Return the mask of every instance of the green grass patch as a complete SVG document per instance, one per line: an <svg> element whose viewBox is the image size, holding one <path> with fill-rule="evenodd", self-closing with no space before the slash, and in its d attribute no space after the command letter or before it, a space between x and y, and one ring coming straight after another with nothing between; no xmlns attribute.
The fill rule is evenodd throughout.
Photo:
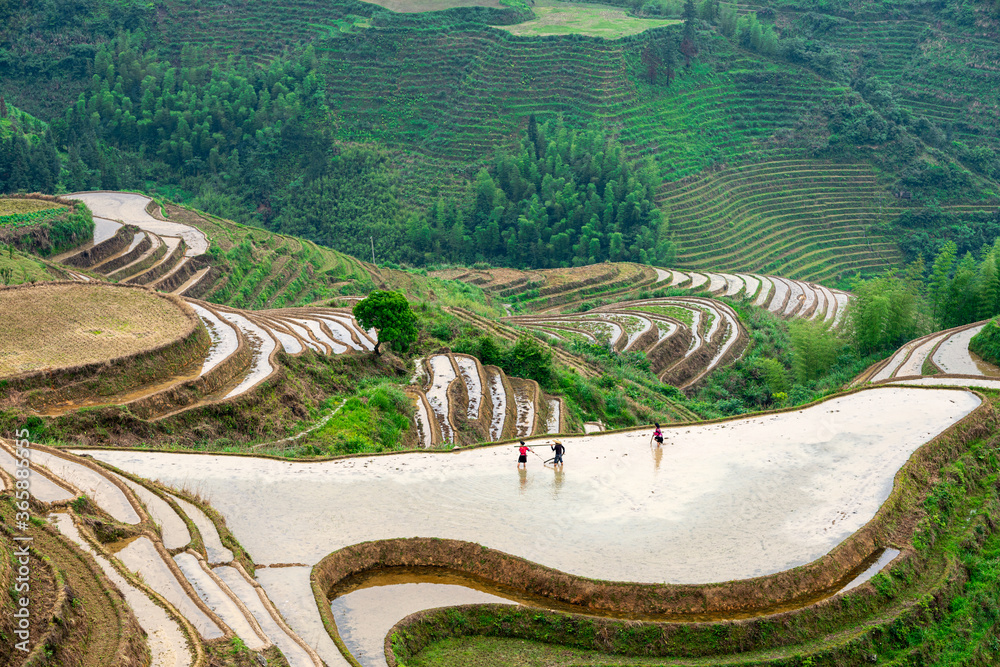
<svg viewBox="0 0 1000 667"><path fill-rule="evenodd" d="M455 667L540 666L555 667L563 665L614 665L663 664L663 658L632 658L610 654L525 640L488 637L463 637L448 639L435 643L406 662L408 667Z"/></svg>
<svg viewBox="0 0 1000 667"><path fill-rule="evenodd" d="M1000 363L1000 323L996 318L987 323L979 333L972 337L969 344L969 350L988 362L994 364Z"/></svg>
<svg viewBox="0 0 1000 667"><path fill-rule="evenodd" d="M410 416L413 411L412 403L400 386L385 380L375 380L371 385L360 390L353 396L348 397L325 426L309 437L304 453L339 455L398 450L403 448L405 437L410 428Z"/></svg>
<svg viewBox="0 0 1000 667"><path fill-rule="evenodd" d="M49 272L44 264L32 256L15 250L9 246L0 246L0 286L17 285L29 282L52 280L55 279Z"/></svg>
<svg viewBox="0 0 1000 667"><path fill-rule="evenodd" d="M535 36L579 34L610 39L615 39L640 33L646 30L677 24L682 21L667 19L646 19L629 16L624 9L605 5L570 3L542 0L531 7L538 18L518 24L502 27L515 35Z"/></svg>

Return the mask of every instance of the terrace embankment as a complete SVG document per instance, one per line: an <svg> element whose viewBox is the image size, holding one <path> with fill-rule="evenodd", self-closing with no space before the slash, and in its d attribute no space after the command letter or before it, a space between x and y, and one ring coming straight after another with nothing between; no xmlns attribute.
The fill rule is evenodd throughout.
<svg viewBox="0 0 1000 667"><path fill-rule="evenodd" d="M193 311L179 299L140 288L106 284L57 282L0 289L0 336L4 341L3 354L0 358L0 378L5 379L0 401L11 406L26 406L36 410L63 403L118 395L162 380L200 362L211 342Z"/></svg>
<svg viewBox="0 0 1000 667"><path fill-rule="evenodd" d="M87 207L76 201L40 194L32 194L21 197L0 197L0 242L31 253L47 257L92 242L95 224L91 213Z"/></svg>
<svg viewBox="0 0 1000 667"><path fill-rule="evenodd" d="M674 664L798 665L858 665L872 662L872 655L889 664L943 664L933 660L948 644L932 640L937 635L924 631L947 615L971 581L956 552L975 549L995 536L998 512L995 447L996 399L919 449L895 477L895 489L873 520L829 556L880 533L879 541L894 544L903 551L882 574L848 591L800 609L744 620L693 623L624 621L502 605L472 605L420 612L398 623L386 636L388 664L425 664L415 659L423 650L446 639L459 638L457 644L488 659L486 651L496 646L475 639L489 637L495 642L519 641L523 655L530 659L535 648L522 640L598 652L616 664L667 658ZM762 579L724 584L715 589L746 586L756 600L781 596L803 573L803 567ZM415 550L395 550L393 559L419 561L425 556L414 541ZM634 589L622 589L614 600L618 605L634 603L637 597ZM455 569L498 556L483 550ZM320 565L346 561L333 554ZM655 595L662 596L674 587L664 586ZM966 664L994 664L987 659ZM919 663L909 661L918 655L925 659ZM325 574L317 568L317 583Z"/></svg>

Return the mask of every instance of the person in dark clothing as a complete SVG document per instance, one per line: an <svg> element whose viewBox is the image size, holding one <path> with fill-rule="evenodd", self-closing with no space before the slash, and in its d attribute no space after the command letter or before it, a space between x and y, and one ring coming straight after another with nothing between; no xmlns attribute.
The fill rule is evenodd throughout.
<svg viewBox="0 0 1000 667"><path fill-rule="evenodd" d="M563 444L559 440L555 440L553 445L552 443L551 448L555 453L555 456L553 462L553 466L563 465L563 456L565 452L565 448Z"/></svg>
<svg viewBox="0 0 1000 667"><path fill-rule="evenodd" d="M655 423L655 429L653 434L653 438L659 446L663 444L663 436L660 425L657 423Z"/></svg>

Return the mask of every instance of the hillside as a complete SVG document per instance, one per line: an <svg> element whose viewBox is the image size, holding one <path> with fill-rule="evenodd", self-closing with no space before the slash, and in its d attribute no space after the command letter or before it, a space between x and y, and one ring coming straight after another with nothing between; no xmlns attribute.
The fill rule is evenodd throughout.
<svg viewBox="0 0 1000 667"><path fill-rule="evenodd" d="M990 667L1000 663L1000 353L1000 2L996 0L773 0L760 4L697 0L605 0L606 4L552 0L92 0L82 3L0 2L0 585L6 588L0 667L523 667L527 665L723 665L749 667Z"/></svg>
<svg viewBox="0 0 1000 667"><path fill-rule="evenodd" d="M510 28L536 22L529 8L461 7L439 12L399 14L374 5L340 0L332 5L300 3L292 13L271 2L240 5L172 2L169 11L150 15L137 6L118 26L82 21L72 56L59 36L65 22L18 14L3 33L9 59L24 54L0 81L8 99L50 121L65 164L57 189L160 188L170 197L225 217L312 239L364 259L374 243L377 261L414 265L486 262L527 269L525 255L509 248L531 246L561 265L623 258L688 268L779 273L787 277L831 281L872 274L918 257L929 260L949 238L961 252L977 250L997 233L997 151L996 20L987 5L896 3L836 11L788 1L755 11L710 3L681 24L668 6L673 24L626 35L631 16L611 13L604 20L626 36L610 40L588 34L585 9L568 5L565 35L540 35ZM598 197L607 198L605 182L617 183L613 197L656 209L660 216L637 222L588 210L571 217L541 184L567 177L532 132L558 116L570 132L598 131L601 140L563 160L578 180L561 197L588 200L586 165L602 153L656 173L651 192L640 192L615 179L615 165L599 159ZM536 193L506 187L503 160L516 160L526 139L539 147ZM493 233L489 210L481 210L481 166L511 201ZM111 49L108 31L141 26L154 38L120 33ZM209 64L219 52L244 56L221 67ZM645 17L663 16L653 3L637 10ZM277 40L262 36L279 25ZM546 141L562 146L554 129Z"/></svg>

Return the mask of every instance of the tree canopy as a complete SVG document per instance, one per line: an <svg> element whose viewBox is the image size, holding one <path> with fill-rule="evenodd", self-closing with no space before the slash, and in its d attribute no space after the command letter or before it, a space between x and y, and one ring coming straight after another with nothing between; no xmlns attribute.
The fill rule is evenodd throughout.
<svg viewBox="0 0 1000 667"><path fill-rule="evenodd" d="M396 351L404 351L417 339L416 317L412 311L405 296L400 292L375 290L353 307L354 316L365 330L375 328L378 333L378 341L375 347L375 353L380 355L380 345L384 342L389 342Z"/></svg>

